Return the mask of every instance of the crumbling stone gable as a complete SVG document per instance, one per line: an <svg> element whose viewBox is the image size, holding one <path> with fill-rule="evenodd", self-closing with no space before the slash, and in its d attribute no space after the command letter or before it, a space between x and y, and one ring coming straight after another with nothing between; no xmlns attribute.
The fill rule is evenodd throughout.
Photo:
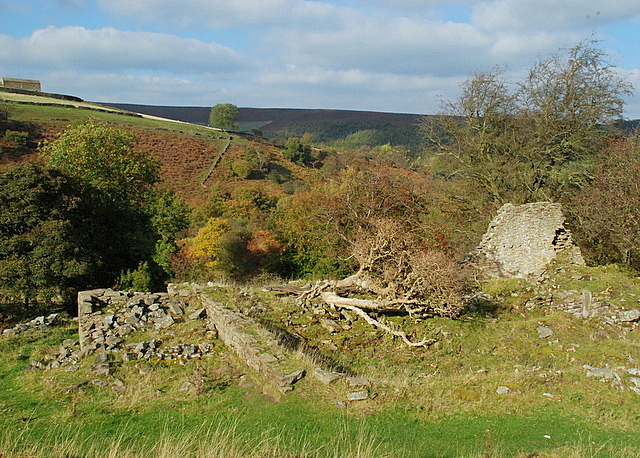
<svg viewBox="0 0 640 458"><path fill-rule="evenodd" d="M473 256L485 274L491 277L512 277L533 279L543 274L547 265L561 253L566 256L568 262L583 265L584 260L578 247L573 243L570 232L564 225L565 220L560 203L538 202L521 205L505 204L499 211L489 226Z"/></svg>

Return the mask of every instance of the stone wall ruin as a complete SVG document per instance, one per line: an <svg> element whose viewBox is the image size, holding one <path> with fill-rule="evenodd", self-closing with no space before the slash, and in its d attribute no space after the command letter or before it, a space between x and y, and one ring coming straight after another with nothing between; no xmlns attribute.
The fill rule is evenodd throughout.
<svg viewBox="0 0 640 458"><path fill-rule="evenodd" d="M517 206L512 204L506 204L500 208L496 216L491 222L478 247L471 255L482 271L490 277L537 279L544 273L546 266L553 260L562 255L569 263L584 265L584 260L578 247L573 243L570 232L565 226L565 218L560 204L545 202L537 202Z"/></svg>

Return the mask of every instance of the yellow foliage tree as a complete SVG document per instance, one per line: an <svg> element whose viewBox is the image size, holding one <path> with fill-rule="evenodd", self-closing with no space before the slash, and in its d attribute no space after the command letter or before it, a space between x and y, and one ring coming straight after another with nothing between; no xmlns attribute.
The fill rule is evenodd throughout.
<svg viewBox="0 0 640 458"><path fill-rule="evenodd" d="M208 219L207 223L200 229L195 237L185 239L184 242L188 258L202 260L208 268L215 268L219 266L221 250L220 242L223 235L231 230L231 226L224 218L213 217Z"/></svg>

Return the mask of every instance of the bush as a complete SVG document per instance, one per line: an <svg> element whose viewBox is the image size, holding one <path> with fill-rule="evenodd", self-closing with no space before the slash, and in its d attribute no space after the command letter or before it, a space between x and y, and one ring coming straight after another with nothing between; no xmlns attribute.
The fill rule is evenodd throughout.
<svg viewBox="0 0 640 458"><path fill-rule="evenodd" d="M18 131L8 130L5 133L4 138L5 140L14 144L18 148L23 148L27 146L29 137L29 132Z"/></svg>

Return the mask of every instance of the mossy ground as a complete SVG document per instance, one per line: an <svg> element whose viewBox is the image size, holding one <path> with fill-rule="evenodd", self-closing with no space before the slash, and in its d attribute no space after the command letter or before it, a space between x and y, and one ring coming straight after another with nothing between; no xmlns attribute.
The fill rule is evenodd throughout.
<svg viewBox="0 0 640 458"><path fill-rule="evenodd" d="M640 367L640 331L636 325L611 326L598 319L582 320L560 311L519 308L516 303L468 314L456 320L435 317L416 322L401 316L387 318L388 323L420 337L431 336L439 341L429 348L409 348L358 319L349 322L336 311L299 307L290 299L256 289L217 288L208 292L217 300L244 310L266 308L262 318L302 336L331 360L372 381L369 399L338 406L348 391L342 383L326 386L309 375L296 384L295 391L282 395L268 389L268 383L247 368L218 341L212 357L182 363L132 361L117 365L107 387L93 386L90 357L76 373L58 369L34 373L22 371L28 360L76 336L73 324L46 332L40 331L0 340L0 427L6 433L0 448L15 454L52 450L60 457L72 449L77 456L101 456L95 442L110 444L127 456L161 455L189 444L191 456L206 456L202 443L214 434L224 436L227 457L236 449L246 456L522 456L535 452L542 456L640 456L640 396L629 389L620 392L605 381L587 377L583 364L595 367ZM610 287L611 298L631 300L636 279L614 268L592 271L586 282L601 282L595 289ZM187 321L178 324L167 342L180 338L199 342L205 330ZM530 284L493 286L496 297L502 294L514 299L527 295ZM333 334L321 325L319 317L326 317L345 327ZM555 332L550 338L541 338L535 330L543 324ZM114 393L111 381L117 378L125 383L124 391ZM555 282L578 282L573 272ZM513 392L498 395L496 387L503 385ZM609 337L592 339L596 332ZM241 444L253 444L251 449L242 449ZM69 389L86 380L89 384Z"/></svg>

